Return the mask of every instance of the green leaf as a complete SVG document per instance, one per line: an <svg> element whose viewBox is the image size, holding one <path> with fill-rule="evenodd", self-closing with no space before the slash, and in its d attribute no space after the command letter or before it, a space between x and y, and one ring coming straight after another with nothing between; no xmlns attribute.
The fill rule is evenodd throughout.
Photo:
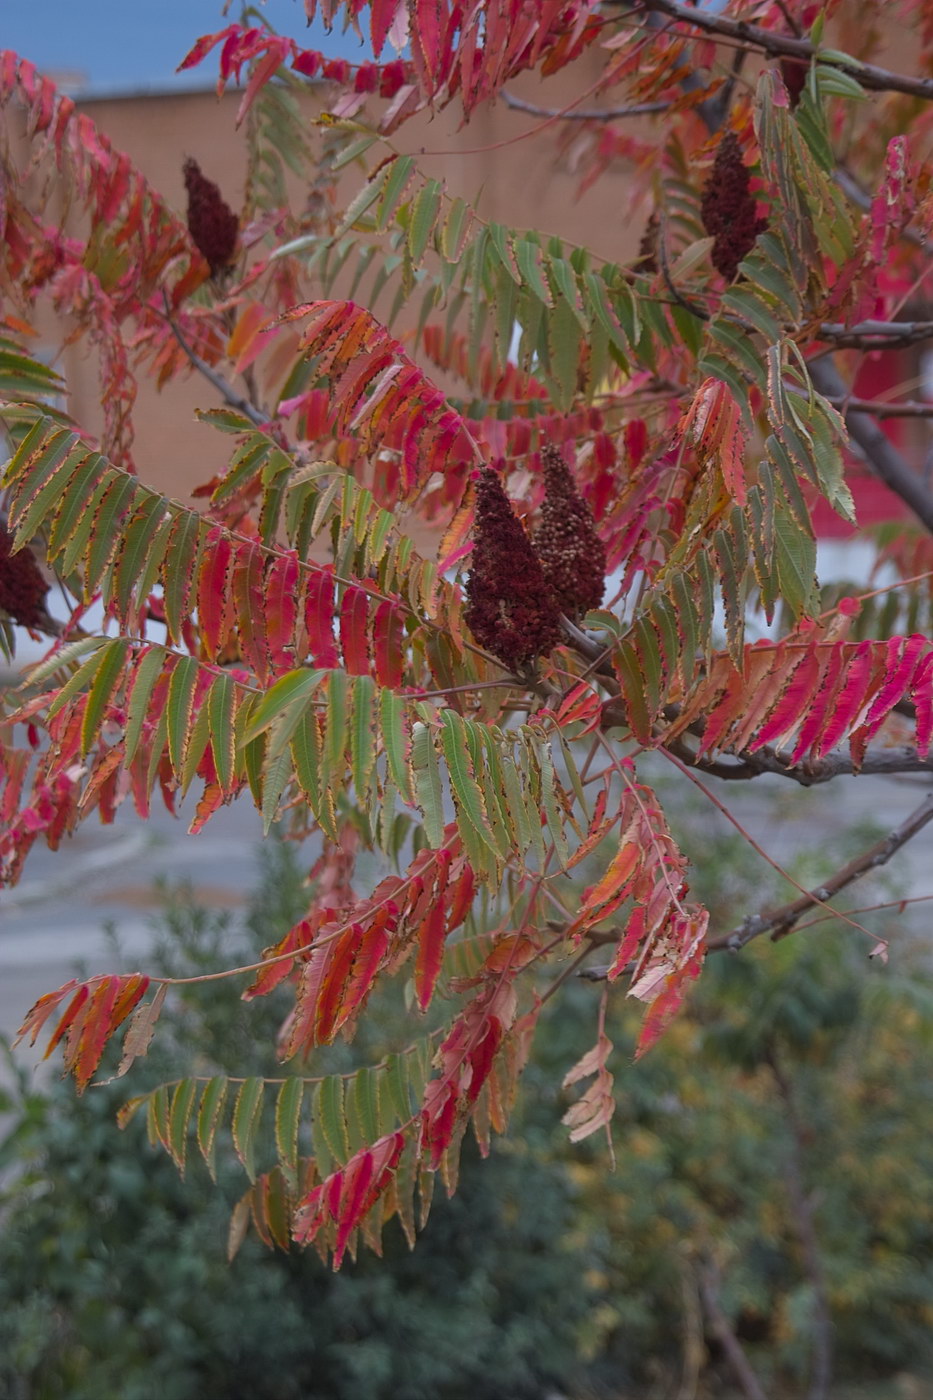
<svg viewBox="0 0 933 1400"><path fill-rule="evenodd" d="M121 473L113 473L109 486L94 516L86 559L84 575L84 597L87 602L95 595L121 537L124 517L129 513L137 498L139 489L134 479Z"/></svg>
<svg viewBox="0 0 933 1400"><path fill-rule="evenodd" d="M166 708L168 745L171 764L176 776L182 773L189 736L194 698L199 668L196 658L187 656L176 659L170 680Z"/></svg>
<svg viewBox="0 0 933 1400"><path fill-rule="evenodd" d="M301 668L287 673L279 678L265 694L252 714L243 736L243 743L248 743L278 722L275 750L279 751L288 744L306 708L311 705L323 677L329 674L326 670Z"/></svg>
<svg viewBox="0 0 933 1400"><path fill-rule="evenodd" d="M417 720L413 725L411 763L417 802L424 818L424 831L429 845L434 849L441 848L444 838L443 801L438 759L431 730L427 725Z"/></svg>
<svg viewBox="0 0 933 1400"><path fill-rule="evenodd" d="M407 1074L408 1054L391 1053L387 1058L385 1071L381 1077L380 1088L380 1097L386 1099L399 1126L406 1124L412 1116L412 1098Z"/></svg>
<svg viewBox="0 0 933 1400"><path fill-rule="evenodd" d="M304 1082L300 1077L293 1076L286 1079L277 1094L275 1114L275 1137L278 1156L283 1169L293 1177L297 1170L299 1125L305 1087Z"/></svg>
<svg viewBox="0 0 933 1400"><path fill-rule="evenodd" d="M169 562L165 575L164 602L166 622L170 639L177 644L181 641L182 624L187 616L188 601L198 575L199 537L202 527L201 518L193 512L179 512L171 539Z"/></svg>
<svg viewBox="0 0 933 1400"><path fill-rule="evenodd" d="M262 1077L254 1076L245 1080L239 1090L234 1108L232 1120L232 1133L235 1150L250 1179L255 1180L255 1156L256 1136L260 1120L265 1085Z"/></svg>
<svg viewBox="0 0 933 1400"><path fill-rule="evenodd" d="M460 822L462 833L466 840L467 833L463 831L462 819L465 818L472 830L494 855L498 853L489 829L488 819L481 792L473 773L468 752L468 723L453 709L445 709L441 711L442 724L441 743Z"/></svg>
<svg viewBox="0 0 933 1400"><path fill-rule="evenodd" d="M127 710L127 718L124 736L124 761L127 765L131 763L137 751L147 716L151 697L157 680L167 663L167 653L161 647L151 646L135 666Z"/></svg>
<svg viewBox="0 0 933 1400"><path fill-rule="evenodd" d="M314 1094L312 1124L315 1145L319 1136L332 1162L343 1166L350 1154L344 1106L344 1083L339 1075L328 1075L318 1086Z"/></svg>
<svg viewBox="0 0 933 1400"><path fill-rule="evenodd" d="M53 718L78 694L92 684L97 672L106 659L114 644L113 639L95 639L99 643L87 660L82 663L53 699L48 708L48 719Z"/></svg>
<svg viewBox="0 0 933 1400"><path fill-rule="evenodd" d="M372 1067L362 1067L353 1076L349 1083L345 1103L351 1152L373 1144L381 1135L379 1123L378 1100L378 1075Z"/></svg>
<svg viewBox="0 0 933 1400"><path fill-rule="evenodd" d="M377 227L384 230L392 218L396 209L416 171L416 161L412 155L398 156L386 169L381 201L377 215ZM349 225L347 221L349 213L338 232L343 232ZM372 301L376 300L373 294Z"/></svg>
<svg viewBox="0 0 933 1400"><path fill-rule="evenodd" d="M416 266L421 262L429 241L434 230L441 204L442 186L437 180L430 179L419 192L412 204L407 232L407 241L410 258Z"/></svg>
<svg viewBox="0 0 933 1400"><path fill-rule="evenodd" d="M236 694L235 683L228 674L221 672L212 682L206 701L202 707L208 714L211 748L218 781L225 793L232 787L236 754L235 712Z"/></svg>
<svg viewBox="0 0 933 1400"><path fill-rule="evenodd" d="M350 737L351 772L356 793L361 802L365 803L370 787L376 757L374 727L375 684L370 676L353 676L352 723Z"/></svg>
<svg viewBox="0 0 933 1400"><path fill-rule="evenodd" d="M5 484L14 487L9 506L9 520L14 533L14 547L18 548L30 540L62 493L62 479L75 470L85 459L89 450L76 435L59 428L43 417L39 419L23 440L8 465L4 477Z"/></svg>
<svg viewBox="0 0 933 1400"><path fill-rule="evenodd" d="M381 688L379 698L379 714L381 735L389 774L404 801L410 804L414 799L411 777L407 759L410 740L406 724L406 708L403 700L389 688Z"/></svg>
<svg viewBox="0 0 933 1400"><path fill-rule="evenodd" d="M196 1079L186 1078L180 1081L173 1092L169 1114L169 1152L183 1176L186 1164L188 1131L198 1087Z"/></svg>
<svg viewBox="0 0 933 1400"><path fill-rule="evenodd" d="M216 1182L216 1137L228 1091L228 1079L224 1076L215 1076L207 1081L202 1091L197 1120L197 1137L198 1145L212 1179Z"/></svg>
<svg viewBox="0 0 933 1400"><path fill-rule="evenodd" d="M97 665L83 716L81 733L82 755L86 755L97 738L106 708L110 701L117 683L124 670L129 650L129 642L123 639L112 639L95 658Z"/></svg>

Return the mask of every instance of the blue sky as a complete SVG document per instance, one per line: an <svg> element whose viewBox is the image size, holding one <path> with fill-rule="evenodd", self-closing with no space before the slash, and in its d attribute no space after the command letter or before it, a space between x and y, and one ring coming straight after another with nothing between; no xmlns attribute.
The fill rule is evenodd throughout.
<svg viewBox="0 0 933 1400"><path fill-rule="evenodd" d="M211 56L199 68L178 76L173 71L198 36L221 29L229 20L222 15L223 0L0 0L0 47L12 49L52 75L80 74L80 89L103 92L211 84L217 77L216 57ZM271 26L331 55L363 59L366 55L355 36L327 35L319 22L307 29L302 0L269 0L262 6ZM234 2L230 7L230 19L238 16L241 6Z"/></svg>

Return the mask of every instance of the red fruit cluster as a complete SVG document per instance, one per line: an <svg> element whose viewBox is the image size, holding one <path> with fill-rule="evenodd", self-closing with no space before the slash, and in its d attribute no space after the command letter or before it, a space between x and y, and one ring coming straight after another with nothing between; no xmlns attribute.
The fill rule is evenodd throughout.
<svg viewBox="0 0 933 1400"><path fill-rule="evenodd" d="M193 241L210 266L213 276L226 269L233 263L239 230L238 218L224 201L217 186L203 175L197 162L189 157L184 164L184 177L188 197L187 226Z"/></svg>
<svg viewBox="0 0 933 1400"><path fill-rule="evenodd" d="M15 622L30 628L42 627L47 616L45 600L49 588L30 547L24 547L16 553L12 552L13 537L5 526L0 525L0 608Z"/></svg>
<svg viewBox="0 0 933 1400"><path fill-rule="evenodd" d="M539 558L520 521L515 515L497 476L490 468L482 468L476 488L474 547L466 590L467 602L464 619L474 639L512 670L520 669L534 658L551 650L560 639L559 611L544 576Z"/></svg>
<svg viewBox="0 0 933 1400"><path fill-rule="evenodd" d="M739 142L734 132L727 132L720 141L712 170L704 188L701 203L701 217L706 232L715 238L711 256L714 267L729 281L734 280L741 262L751 250L757 237L767 226L766 221L757 217L755 201L750 192L749 172L743 161Z"/></svg>
<svg viewBox="0 0 933 1400"><path fill-rule="evenodd" d="M560 451L548 443L541 451L546 491L539 527L534 537L534 546L544 573L545 580L561 612L576 621L591 609L599 607L604 596L606 565L605 548L597 533L590 507L582 497Z"/></svg>

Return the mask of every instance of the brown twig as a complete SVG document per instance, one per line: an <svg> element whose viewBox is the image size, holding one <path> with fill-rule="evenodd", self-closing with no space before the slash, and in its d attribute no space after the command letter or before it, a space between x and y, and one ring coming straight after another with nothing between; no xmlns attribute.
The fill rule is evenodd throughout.
<svg viewBox="0 0 933 1400"><path fill-rule="evenodd" d="M713 1334L719 1342L741 1389L748 1400L767 1400L767 1396L751 1366L737 1335L721 1304L719 1270L713 1262L707 1259L699 1264L697 1273L700 1292L709 1325Z"/></svg>
<svg viewBox="0 0 933 1400"><path fill-rule="evenodd" d="M742 751L734 760L700 758L681 738L665 746L681 760L698 771L725 781L749 781L766 774L783 777L805 787L819 786L842 776L886 776L933 772L933 758L921 758L915 748L907 745L868 751L858 766L848 754L841 752L831 754L823 758L791 764L768 746L751 753Z"/></svg>
<svg viewBox="0 0 933 1400"><path fill-rule="evenodd" d="M832 340L838 348L887 349L898 348L933 338L933 321L887 321L870 319L861 321L851 326L840 323L822 323L819 332L820 338Z"/></svg>
<svg viewBox="0 0 933 1400"><path fill-rule="evenodd" d="M710 950L738 951L754 939L768 933L774 941L788 935L803 915L815 905L824 906L842 890L870 872L884 865L933 818L933 796L928 796L900 826L844 865L816 889L767 913L752 915L731 932L709 939L707 946Z"/></svg>
<svg viewBox="0 0 933 1400"><path fill-rule="evenodd" d="M799 1116L792 1085L772 1045L764 1057L775 1083L788 1126L785 1182L791 1207L791 1222L799 1243L804 1270L812 1289L813 1364L807 1400L826 1400L832 1378L832 1323L827 1282L811 1199L806 1189L804 1128Z"/></svg>
<svg viewBox="0 0 933 1400"><path fill-rule="evenodd" d="M501 96L509 108L535 116L565 120L588 121L609 121L623 118L636 117L662 112L670 109L671 101L663 100L631 104L619 107L575 109L553 109L534 104L503 90Z"/></svg>
<svg viewBox="0 0 933 1400"><path fill-rule="evenodd" d="M671 0L643 0L643 9L666 15L673 20L688 24L707 33L735 40L748 47L758 49L770 56L794 58L807 63L815 59L829 66L840 68L869 90L901 92L925 100L933 100L933 79L908 76L848 57L845 62L831 56L821 54L819 47L807 40L774 31L706 9L700 9Z"/></svg>
<svg viewBox="0 0 933 1400"><path fill-rule="evenodd" d="M166 310L166 320L177 342L195 369L215 387L229 406L242 413L257 427L264 428L269 427L269 417L247 398L239 394L225 377L200 357L187 342L173 319Z"/></svg>

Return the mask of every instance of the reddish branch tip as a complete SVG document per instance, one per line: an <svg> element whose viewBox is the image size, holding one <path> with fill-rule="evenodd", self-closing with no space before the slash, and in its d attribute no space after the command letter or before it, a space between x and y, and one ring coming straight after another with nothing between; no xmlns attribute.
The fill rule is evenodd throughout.
<svg viewBox="0 0 933 1400"><path fill-rule="evenodd" d="M471 569L466 588L467 602L464 618L473 638L511 669L518 669L534 658L551 650L560 639L559 610L546 582L539 559L493 470L483 467L476 488L476 515Z"/></svg>
<svg viewBox="0 0 933 1400"><path fill-rule="evenodd" d="M233 264L239 229L238 218L224 201L217 186L203 175L195 159L187 158L183 168L188 198L187 225L193 241L210 266L212 275L222 271Z"/></svg>
<svg viewBox="0 0 933 1400"><path fill-rule="evenodd" d="M755 201L750 192L749 172L743 161L739 142L734 132L727 132L720 141L712 170L704 188L701 203L701 218L707 233L714 237L711 259L716 269L729 281L734 280L740 263L751 250L757 237L767 226L766 220L757 217Z"/></svg>
<svg viewBox="0 0 933 1400"><path fill-rule="evenodd" d="M49 588L32 551L28 546L13 554L12 549L13 538L5 526L0 526L0 607L12 619L21 625L32 628L42 627L47 616L45 601Z"/></svg>
<svg viewBox="0 0 933 1400"><path fill-rule="evenodd" d="M534 537L534 545L548 586L556 600L560 611L575 621L602 603L605 587L606 559L604 546L597 533L590 507L582 497L560 451L554 445L546 444L542 450L546 494L539 527Z"/></svg>

